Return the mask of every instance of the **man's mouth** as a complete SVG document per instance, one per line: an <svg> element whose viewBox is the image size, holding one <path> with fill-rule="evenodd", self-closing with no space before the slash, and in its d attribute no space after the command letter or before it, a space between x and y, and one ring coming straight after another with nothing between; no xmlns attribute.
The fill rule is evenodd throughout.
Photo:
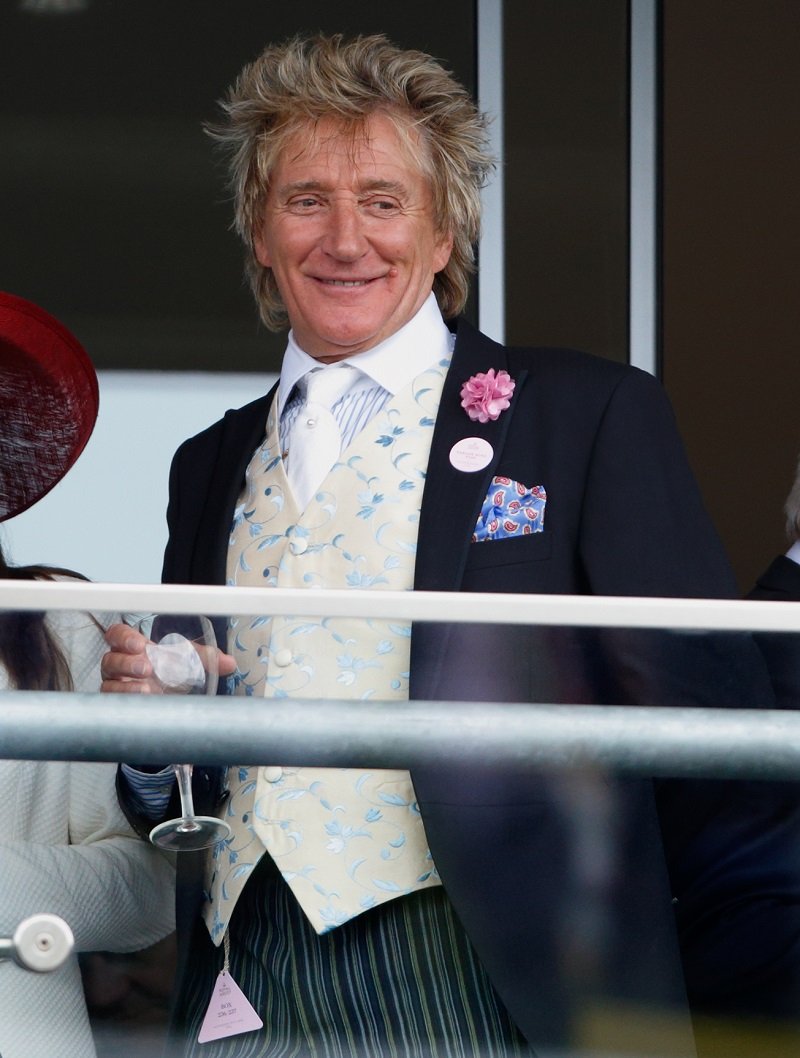
<svg viewBox="0 0 800 1058"><path fill-rule="evenodd" d="M348 288L364 287L373 281L370 279L356 280L322 279L321 282L325 285Z"/></svg>

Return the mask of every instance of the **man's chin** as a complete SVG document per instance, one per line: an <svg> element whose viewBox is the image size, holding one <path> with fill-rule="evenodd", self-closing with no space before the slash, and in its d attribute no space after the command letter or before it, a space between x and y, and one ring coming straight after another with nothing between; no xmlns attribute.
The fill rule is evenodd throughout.
<svg viewBox="0 0 800 1058"><path fill-rule="evenodd" d="M327 327L324 332L318 332L310 336L306 345L295 331L295 337L301 347L312 356L322 362L333 362L353 356L371 349L383 340L384 334L380 329L366 326L356 328L350 323L337 328Z"/></svg>

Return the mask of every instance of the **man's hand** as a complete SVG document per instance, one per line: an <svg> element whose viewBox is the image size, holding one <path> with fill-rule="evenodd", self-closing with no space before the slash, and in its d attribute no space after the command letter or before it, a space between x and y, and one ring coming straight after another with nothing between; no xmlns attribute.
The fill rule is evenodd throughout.
<svg viewBox="0 0 800 1058"><path fill-rule="evenodd" d="M164 688L154 674L153 667L146 654L147 637L128 625L120 623L111 626L104 636L110 648L101 660L102 692L118 693L159 694L164 693ZM219 676L226 676L234 673L236 665L234 658L219 650L217 660Z"/></svg>

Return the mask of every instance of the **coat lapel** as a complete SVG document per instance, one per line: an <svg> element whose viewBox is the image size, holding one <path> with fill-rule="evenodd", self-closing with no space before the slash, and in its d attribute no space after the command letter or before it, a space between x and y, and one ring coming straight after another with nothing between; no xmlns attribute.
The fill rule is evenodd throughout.
<svg viewBox="0 0 800 1058"><path fill-rule="evenodd" d="M460 405L460 390L467 378L481 371L508 369L507 349L479 333L465 321L460 320L453 358L444 386L432 444L421 510L414 586L416 590L458 590L471 540L480 510L496 468L528 373L524 370L513 375L516 385L511 405L497 420L483 424L471 421ZM227 538L249 460L263 438L267 413L276 389L268 395L225 417L220 445L198 531L192 567L193 580L198 583L225 584ZM459 440L479 437L491 444L493 456L485 469L470 473L456 469L450 462L450 451Z"/></svg>
<svg viewBox="0 0 800 1058"><path fill-rule="evenodd" d="M523 370L515 376L516 385L510 407L495 420L484 424L471 421L461 406L460 390L466 380L475 373L508 368L506 349L482 335L464 321L460 321L453 358L444 386L433 439L421 509L415 578L415 590L457 590L460 584L471 539L481 507L496 469L527 373ZM450 451L459 440L479 437L492 446L492 457L487 467L477 472L466 472L455 468L450 461Z"/></svg>
<svg viewBox="0 0 800 1058"><path fill-rule="evenodd" d="M208 490L207 498L198 527L192 573L193 583L225 584L228 542L235 507L243 486L246 469L254 451L258 448L264 437L267 414L276 390L276 385L267 395L237 411L228 413L223 421L222 435Z"/></svg>

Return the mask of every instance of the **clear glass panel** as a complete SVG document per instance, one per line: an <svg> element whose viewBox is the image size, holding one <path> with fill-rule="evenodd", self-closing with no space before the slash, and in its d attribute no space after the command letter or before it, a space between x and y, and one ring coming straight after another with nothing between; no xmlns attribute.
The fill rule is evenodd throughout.
<svg viewBox="0 0 800 1058"><path fill-rule="evenodd" d="M6 958L0 961L0 1053L5 1058L92 1054L80 1032L85 1000L99 1056L140 1058L158 1053L174 988L173 864L126 824L115 794L116 765L94 762L122 744L145 747L134 768L168 789L160 813L174 816L177 802L158 766L172 759L178 731L185 756L195 761L195 798L238 826L248 809L297 847L296 835L313 836L302 807L309 804L324 839L314 855L344 861L357 883L368 846L386 850L387 879L399 849L413 845L411 823L397 827L397 813L420 820L450 908L447 937L467 935L469 949L419 943L423 967L442 961L447 981L460 981L467 949L501 1003L543 1056L681 1058L694 1054L685 992L688 985L700 1055L751 1058L793 1055L800 1044L800 790L797 761L800 642L796 633L736 633L415 623L410 636L410 694L405 660L391 669L410 629L401 622L240 617L232 621L231 651L249 643L251 661L266 672L270 701L262 701L264 686L225 700L129 699L129 729L114 700L97 697L99 633L84 616L50 615L82 694L51 699L68 721L41 721L48 694L0 694L4 744L19 745L19 708L27 709L46 751L57 758L75 737L85 749L79 761L6 760L0 766L5 806L0 847L0 937L9 938L26 915L55 912L67 920L75 935L77 958L52 974L33 974ZM386 909L429 899L417 892L364 910L319 937L305 924L301 949L318 944L326 959L364 938ZM241 906L256 916L285 884L267 856L247 880ZM204 854L178 853L182 908L202 884ZM235 837L209 859L209 877L249 864ZM238 981L269 1026L282 1024L278 1012L250 976ZM305 761L347 771L348 798L327 796L330 773L308 772ZM352 1055L425 1054L424 1049L394 1051L372 1037L347 1045ZM194 1045L187 1053L238 1056L248 1034L221 1043ZM470 1048L469 1033L455 1030L448 1053L498 1055L527 1051ZM410 768L414 800L404 799L399 777L374 782L375 768ZM317 875L312 884L338 912L345 897ZM233 745L241 766L220 773L219 745ZM0 619L0 648L6 658L16 614ZM243 933L231 931L232 972L241 965ZM26 677L49 666L30 645ZM297 869L275 845L275 859L288 879ZM221 969L223 948L211 949L205 933L204 949ZM243 692L249 678L241 656L237 683ZM739 722L720 729L717 707ZM393 990L398 981L378 973L380 987ZM384 701L386 678L399 701ZM310 977L292 977L302 996Z"/></svg>

